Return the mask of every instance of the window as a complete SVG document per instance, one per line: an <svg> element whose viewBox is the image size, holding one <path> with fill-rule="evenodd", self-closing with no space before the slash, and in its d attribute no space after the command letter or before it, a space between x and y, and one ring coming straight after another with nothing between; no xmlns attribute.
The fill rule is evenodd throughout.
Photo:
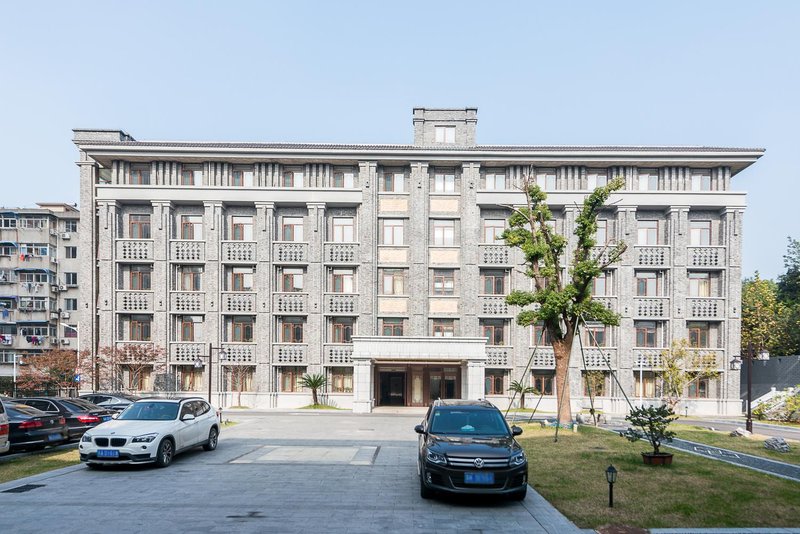
<svg viewBox="0 0 800 534"><path fill-rule="evenodd" d="M300 317L284 317L280 320L281 336L281 341L284 343L303 343L303 333L304 319Z"/></svg>
<svg viewBox="0 0 800 534"><path fill-rule="evenodd" d="M451 173L435 173L434 176L434 192L441 193L455 193L455 175Z"/></svg>
<svg viewBox="0 0 800 534"><path fill-rule="evenodd" d="M134 341L151 341L151 317L142 315L133 315L130 320L129 327L129 340Z"/></svg>
<svg viewBox="0 0 800 534"><path fill-rule="evenodd" d="M231 186L238 187L253 187L253 179L254 175L252 170L244 170L238 169L232 171L231 178Z"/></svg>
<svg viewBox="0 0 800 534"><path fill-rule="evenodd" d="M637 245L658 245L658 221L650 220L638 220L637 241Z"/></svg>
<svg viewBox="0 0 800 534"><path fill-rule="evenodd" d="M455 243L455 220L432 220L433 232L433 245L438 246L453 246Z"/></svg>
<svg viewBox="0 0 800 534"><path fill-rule="evenodd" d="M23 217L19 219L19 227L23 229L42 229L47 227L48 223L47 219L43 218L27 217Z"/></svg>
<svg viewBox="0 0 800 534"><path fill-rule="evenodd" d="M689 297L710 297L710 273L704 272L688 272L689 284Z"/></svg>
<svg viewBox="0 0 800 534"><path fill-rule="evenodd" d="M455 283L454 281L455 275L455 271L452 269L435 269L433 272L433 295L453 295Z"/></svg>
<svg viewBox="0 0 800 534"><path fill-rule="evenodd" d="M688 323L687 325L689 336L689 345L693 348L709 348L709 324L702 322L695 322L693 323Z"/></svg>
<svg viewBox="0 0 800 534"><path fill-rule="evenodd" d="M655 321L635 321L634 324L636 339L636 347L642 347L653 348L658 346L657 341L657 329Z"/></svg>
<svg viewBox="0 0 800 534"><path fill-rule="evenodd" d="M77 220L66 220L64 223L64 231L67 232L71 233L79 231L78 230L78 225L79 221Z"/></svg>
<svg viewBox="0 0 800 534"><path fill-rule="evenodd" d="M506 391L504 385L506 371L499 369L485 369L485 395L505 395Z"/></svg>
<svg viewBox="0 0 800 534"><path fill-rule="evenodd" d="M354 219L351 217L334 217L332 221L332 227L333 231L332 240L334 242L354 242Z"/></svg>
<svg viewBox="0 0 800 534"><path fill-rule="evenodd" d="M182 391L199 391L205 384L203 377L204 368L197 369L192 366L183 365L175 367L181 371L179 373L180 387Z"/></svg>
<svg viewBox="0 0 800 534"><path fill-rule="evenodd" d="M402 269L381 269L381 295L405 295L404 286L405 286L406 270Z"/></svg>
<svg viewBox="0 0 800 534"><path fill-rule="evenodd" d="M304 287L304 268L283 268L280 275L280 280L279 282L282 292L302 292Z"/></svg>
<svg viewBox="0 0 800 534"><path fill-rule="evenodd" d="M383 336L402 336L403 332L404 320L401 318L385 318L381 320L381 332Z"/></svg>
<svg viewBox="0 0 800 534"><path fill-rule="evenodd" d="M333 337L332 339L333 343L352 343L352 338L355 320L352 318L337 317L332 320L332 333Z"/></svg>
<svg viewBox="0 0 800 534"><path fill-rule="evenodd" d="M590 347L607 347L607 327L604 325L586 325L584 332L584 345Z"/></svg>
<svg viewBox="0 0 800 534"><path fill-rule="evenodd" d="M600 297L609 295L609 280L610 276L609 273L604 271L599 274L593 279L592 284L592 296Z"/></svg>
<svg viewBox="0 0 800 534"><path fill-rule="evenodd" d="M255 370L255 366L233 365L229 365L223 367L224 377L224 383L223 387L224 391L245 392L254 391L253 384Z"/></svg>
<svg viewBox="0 0 800 534"><path fill-rule="evenodd" d="M656 272L651 272L637 271L635 275L636 277L636 296L643 296L647 297L658 296L658 281Z"/></svg>
<svg viewBox="0 0 800 534"><path fill-rule="evenodd" d="M16 228L18 221L15 216L11 214L7 216L0 216L0 228Z"/></svg>
<svg viewBox="0 0 800 534"><path fill-rule="evenodd" d="M136 185L150 185L150 171L149 167L141 166L131 166L129 173L129 183Z"/></svg>
<svg viewBox="0 0 800 534"><path fill-rule="evenodd" d="M505 321L501 320L485 319L481 321L481 332L483 336L487 338L487 345L494 346L505 345Z"/></svg>
<svg viewBox="0 0 800 534"><path fill-rule="evenodd" d="M382 219L380 223L382 227L381 236L382 234L382 240L381 244L386 245L404 245L404 220L400 219Z"/></svg>
<svg viewBox="0 0 800 534"><path fill-rule="evenodd" d="M132 265L130 268L130 290L150 290L151 288L152 266L148 265Z"/></svg>
<svg viewBox="0 0 800 534"><path fill-rule="evenodd" d="M532 377L533 386L539 394L548 395L553 395L553 382L554 376L551 374L533 374Z"/></svg>
<svg viewBox="0 0 800 534"><path fill-rule="evenodd" d="M546 190L556 190L556 174L554 170L545 170L536 173L536 183L541 189Z"/></svg>
<svg viewBox="0 0 800 534"><path fill-rule="evenodd" d="M710 174L706 173L696 173L691 175L691 191L711 191L711 178Z"/></svg>
<svg viewBox="0 0 800 534"><path fill-rule="evenodd" d="M0 256L8 257L17 255L16 254L17 249L14 245L0 245Z"/></svg>
<svg viewBox="0 0 800 534"><path fill-rule="evenodd" d="M232 216L232 240L239 241L253 241L253 218L250 216Z"/></svg>
<svg viewBox="0 0 800 534"><path fill-rule="evenodd" d="M180 185L187 186L201 185L203 180L202 179L202 169L186 166L181 169Z"/></svg>
<svg viewBox="0 0 800 534"><path fill-rule="evenodd" d="M687 398L708 398L709 394L709 378L701 378L697 377L692 380L687 386Z"/></svg>
<svg viewBox="0 0 800 534"><path fill-rule="evenodd" d="M63 337L68 338L77 338L78 334L77 325L71 325L63 324Z"/></svg>
<svg viewBox="0 0 800 534"><path fill-rule="evenodd" d="M237 267L231 269L231 291L253 291L254 285L254 270L250 267Z"/></svg>
<svg viewBox="0 0 800 534"><path fill-rule="evenodd" d="M434 319L432 322L432 335L435 337L453 337L455 332L455 321L452 319Z"/></svg>
<svg viewBox="0 0 800 534"><path fill-rule="evenodd" d="M404 173L391 172L383 173L383 178L381 182L381 191L385 192L400 193L405 192L405 177Z"/></svg>
<svg viewBox="0 0 800 534"><path fill-rule="evenodd" d="M595 241L597 245L605 245L609 242L608 235L608 220L602 219L597 219L597 229L595 235Z"/></svg>
<svg viewBox="0 0 800 534"><path fill-rule="evenodd" d="M75 311L78 309L77 304L77 299L75 298L65 298L64 301L65 311Z"/></svg>
<svg viewBox="0 0 800 534"><path fill-rule="evenodd" d="M590 371L586 372L583 372L583 396L600 397L606 396L606 373L599 371Z"/></svg>
<svg viewBox="0 0 800 534"><path fill-rule="evenodd" d="M711 242L711 221L690 221L690 245L695 246L708 246Z"/></svg>
<svg viewBox="0 0 800 534"><path fill-rule="evenodd" d="M333 393L352 393L353 389L353 372L352 368L340 367L332 367L330 370L330 391Z"/></svg>
<svg viewBox="0 0 800 534"><path fill-rule="evenodd" d="M65 247L65 257L68 259L73 259L77 258L77 247L75 246L69 246Z"/></svg>
<svg viewBox="0 0 800 534"><path fill-rule="evenodd" d="M283 173L282 180L282 186L290 188L303 188L304 176L302 172L294 171L287 171Z"/></svg>
<svg viewBox="0 0 800 534"><path fill-rule="evenodd" d="M355 275L353 269L334 269L332 275L332 291L336 293L353 293L355 288Z"/></svg>
<svg viewBox="0 0 800 534"><path fill-rule="evenodd" d="M234 317L231 322L231 331L232 337L231 341L236 342L253 342L254 320L252 317Z"/></svg>
<svg viewBox="0 0 800 534"><path fill-rule="evenodd" d="M455 143L455 132L456 128L453 126L434 126L435 140L436 143Z"/></svg>
<svg viewBox="0 0 800 534"><path fill-rule="evenodd" d="M279 367L280 383L280 388L282 392L298 392L301 390L300 379L305 373L306 367Z"/></svg>
<svg viewBox="0 0 800 534"><path fill-rule="evenodd" d="M656 382L654 374L651 372L640 372L634 367L635 385L635 397L654 398L659 396L656 391Z"/></svg>
<svg viewBox="0 0 800 534"><path fill-rule="evenodd" d="M355 188L354 172L344 172L338 171L333 173L332 187L337 188Z"/></svg>
<svg viewBox="0 0 800 534"><path fill-rule="evenodd" d="M502 270L485 270L481 272L482 288L482 293L488 295L505 295L505 282L506 272Z"/></svg>
<svg viewBox="0 0 800 534"><path fill-rule="evenodd" d="M131 214L129 218L129 237L135 239L151 239L150 215L148 214L143 215L137 214Z"/></svg>
<svg viewBox="0 0 800 534"><path fill-rule="evenodd" d="M485 190L506 190L507 188L506 176L502 173L487 173L485 176Z"/></svg>
<svg viewBox="0 0 800 534"><path fill-rule="evenodd" d="M185 240L203 240L202 229L202 216L196 215L182 215L180 221L180 239Z"/></svg>
<svg viewBox="0 0 800 534"><path fill-rule="evenodd" d="M533 325L532 332L532 346L551 346L552 338L548 330L545 326L543 322L538 322Z"/></svg>
<svg viewBox="0 0 800 534"><path fill-rule="evenodd" d="M484 219L483 224L483 243L492 243L500 240L501 236L505 229L505 219Z"/></svg>
<svg viewBox="0 0 800 534"><path fill-rule="evenodd" d="M180 266L177 270L177 287L179 291L201 291L201 278L203 270L203 267L199 266Z"/></svg>
<svg viewBox="0 0 800 534"><path fill-rule="evenodd" d="M177 316L177 325L179 329L178 334L178 340L181 341L191 342L196 340L195 334L197 333L199 339L199 332L196 332L195 325L202 323L202 316Z"/></svg>
<svg viewBox="0 0 800 534"><path fill-rule="evenodd" d="M74 287L78 285L78 273L74 272L66 272L65 275L65 279L66 285L70 287Z"/></svg>
<svg viewBox="0 0 800 534"><path fill-rule="evenodd" d="M303 229L303 217L283 217L282 222L282 231L281 235L283 241L301 242L304 240Z"/></svg>
<svg viewBox="0 0 800 534"><path fill-rule="evenodd" d="M654 170L649 171L640 171L638 177L638 189L641 191L655 191L659 189L659 183L658 172Z"/></svg>
<svg viewBox="0 0 800 534"><path fill-rule="evenodd" d="M606 172L602 171L589 171L587 175L588 187L589 190L593 190L599 187L603 187L607 185L608 181L608 177Z"/></svg>

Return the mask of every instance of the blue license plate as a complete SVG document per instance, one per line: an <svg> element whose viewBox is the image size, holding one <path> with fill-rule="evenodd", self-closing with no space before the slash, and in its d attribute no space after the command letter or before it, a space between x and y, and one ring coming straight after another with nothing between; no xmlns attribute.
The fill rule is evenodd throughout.
<svg viewBox="0 0 800 534"><path fill-rule="evenodd" d="M63 436L59 433L48 434L48 439L49 441L53 441L62 440L63 438Z"/></svg>
<svg viewBox="0 0 800 534"><path fill-rule="evenodd" d="M464 480L465 484L494 484L494 472L466 472L464 476Z"/></svg>
<svg viewBox="0 0 800 534"><path fill-rule="evenodd" d="M110 416L103 416L102 418L102 422L106 422L111 420L113 418Z"/></svg>
<svg viewBox="0 0 800 534"><path fill-rule="evenodd" d="M97 457L102 458L118 458L119 456L119 450L101 449L97 451Z"/></svg>

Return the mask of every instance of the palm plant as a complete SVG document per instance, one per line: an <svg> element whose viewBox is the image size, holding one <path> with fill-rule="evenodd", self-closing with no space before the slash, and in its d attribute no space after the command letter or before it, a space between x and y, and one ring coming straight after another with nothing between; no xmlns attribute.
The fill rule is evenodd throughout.
<svg viewBox="0 0 800 534"><path fill-rule="evenodd" d="M520 407L525 410L525 395L528 393L536 393L536 390L533 386L524 384L522 381L513 380L515 381L512 381L508 390L515 393L520 395Z"/></svg>
<svg viewBox="0 0 800 534"><path fill-rule="evenodd" d="M327 382L327 378L322 374L305 374L299 379L299 383L306 388L311 389L312 393L313 405L318 405L318 390L323 388Z"/></svg>

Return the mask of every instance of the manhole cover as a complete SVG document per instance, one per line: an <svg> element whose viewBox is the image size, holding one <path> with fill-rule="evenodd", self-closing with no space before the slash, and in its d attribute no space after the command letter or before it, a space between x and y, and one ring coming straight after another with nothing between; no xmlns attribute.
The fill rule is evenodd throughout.
<svg viewBox="0 0 800 534"><path fill-rule="evenodd" d="M22 493L27 492L40 487L46 486L42 484L27 484L13 488L3 491L3 493Z"/></svg>

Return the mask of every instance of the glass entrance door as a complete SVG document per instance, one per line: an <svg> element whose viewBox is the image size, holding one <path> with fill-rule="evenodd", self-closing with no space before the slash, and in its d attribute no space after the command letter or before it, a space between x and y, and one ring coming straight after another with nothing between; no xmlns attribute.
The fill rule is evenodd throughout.
<svg viewBox="0 0 800 534"><path fill-rule="evenodd" d="M406 381L406 372L379 372L379 404L386 406L404 406L406 403L405 399Z"/></svg>

